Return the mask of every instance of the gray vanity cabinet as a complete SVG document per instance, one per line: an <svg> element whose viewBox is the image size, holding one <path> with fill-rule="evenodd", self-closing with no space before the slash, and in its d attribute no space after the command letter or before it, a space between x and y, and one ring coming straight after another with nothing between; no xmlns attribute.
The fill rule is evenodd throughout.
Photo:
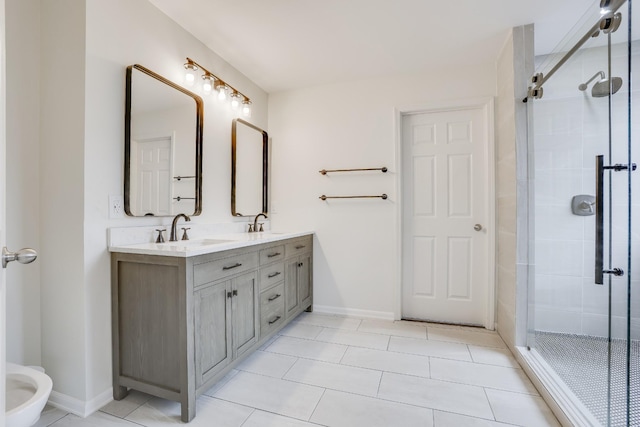
<svg viewBox="0 0 640 427"><path fill-rule="evenodd" d="M112 299L113 381L114 399L119 400L126 396L130 388L181 403L181 420L188 423L195 415L195 399L302 311L312 307L312 235L189 257L181 257L112 252ZM288 300L296 302L289 306Z"/></svg>
<svg viewBox="0 0 640 427"><path fill-rule="evenodd" d="M285 281L284 285L285 289L285 313L288 318L312 306L312 239L309 237L287 243L285 251L287 260L286 262Z"/></svg>
<svg viewBox="0 0 640 427"><path fill-rule="evenodd" d="M200 387L223 369L235 358L239 356L252 347L258 339L257 302L257 275L254 271L232 279L203 287L195 292L195 325L196 387Z"/></svg>

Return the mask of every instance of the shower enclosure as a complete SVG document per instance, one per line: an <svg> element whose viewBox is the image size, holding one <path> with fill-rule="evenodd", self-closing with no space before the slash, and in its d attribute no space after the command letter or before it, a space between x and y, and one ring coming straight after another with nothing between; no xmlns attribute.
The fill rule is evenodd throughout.
<svg viewBox="0 0 640 427"><path fill-rule="evenodd" d="M633 84L640 61L640 50L633 36L634 12L630 0L604 0L594 3L554 53L536 58L536 74L532 77L527 106L529 117L530 199L530 256L529 295L527 351L537 362L539 376L567 416L577 425L640 426L640 388L638 368L640 353L640 242L637 226L640 222L640 201L636 195L640 177L634 163L639 160L640 90Z"/></svg>

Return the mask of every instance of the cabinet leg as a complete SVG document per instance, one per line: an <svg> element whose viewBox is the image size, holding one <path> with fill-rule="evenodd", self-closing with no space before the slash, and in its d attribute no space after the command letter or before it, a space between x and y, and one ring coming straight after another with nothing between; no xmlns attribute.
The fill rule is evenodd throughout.
<svg viewBox="0 0 640 427"><path fill-rule="evenodd" d="M189 397L184 392L181 399L181 418L182 422L187 423L191 421L195 417L196 407L195 397L195 393L191 393Z"/></svg>
<svg viewBox="0 0 640 427"><path fill-rule="evenodd" d="M114 400L118 401L123 399L124 398L128 395L128 391L127 387L120 386L118 385L114 385L113 390L113 396Z"/></svg>
<svg viewBox="0 0 640 427"><path fill-rule="evenodd" d="M313 306L311 305L308 307L307 307L305 311L308 312L313 312Z"/></svg>

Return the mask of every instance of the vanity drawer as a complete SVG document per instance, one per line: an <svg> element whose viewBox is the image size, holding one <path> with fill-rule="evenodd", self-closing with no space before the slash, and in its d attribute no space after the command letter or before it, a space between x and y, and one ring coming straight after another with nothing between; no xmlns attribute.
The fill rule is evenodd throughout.
<svg viewBox="0 0 640 427"><path fill-rule="evenodd" d="M301 254L310 252L312 250L312 246L313 240L312 236L307 236L307 237L300 239L294 241L286 244L285 252L287 258L293 257Z"/></svg>
<svg viewBox="0 0 640 427"><path fill-rule="evenodd" d="M262 312L263 319L267 311L275 309L273 308L283 304L284 298L284 283L266 291L261 292L260 297L260 305Z"/></svg>
<svg viewBox="0 0 640 427"><path fill-rule="evenodd" d="M284 279L284 263L281 262L270 266L261 268L260 273L260 290L262 291L267 289Z"/></svg>
<svg viewBox="0 0 640 427"><path fill-rule="evenodd" d="M264 335L279 327L285 318L284 297L284 284L280 284L272 289L262 292L260 296L261 318L261 334Z"/></svg>
<svg viewBox="0 0 640 427"><path fill-rule="evenodd" d="M265 265L273 262L280 261L284 259L285 251L285 245L276 246L261 250L260 253L260 265Z"/></svg>
<svg viewBox="0 0 640 427"><path fill-rule="evenodd" d="M194 286L196 287L206 283L212 282L222 278L234 275L240 273L256 269L258 264L258 252L252 252L250 253L242 254L225 258L219 259L204 263L194 265Z"/></svg>

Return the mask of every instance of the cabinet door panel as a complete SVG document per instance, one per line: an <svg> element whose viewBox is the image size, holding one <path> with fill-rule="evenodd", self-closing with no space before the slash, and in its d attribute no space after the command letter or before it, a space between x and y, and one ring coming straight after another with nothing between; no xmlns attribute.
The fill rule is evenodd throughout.
<svg viewBox="0 0 640 427"><path fill-rule="evenodd" d="M287 261L285 275L285 308L286 316L288 317L295 313L298 307L299 302L298 297L298 282L297 278L298 272L298 259Z"/></svg>
<svg viewBox="0 0 640 427"><path fill-rule="evenodd" d="M303 256L300 260L298 271L298 285L301 309L305 309L310 305L312 294L311 296L312 289L311 285L312 281L311 274L311 256Z"/></svg>
<svg viewBox="0 0 640 427"><path fill-rule="evenodd" d="M255 272L236 277L233 281L233 318L234 344L235 356L238 356L248 349L257 341L258 335L257 302L258 298L257 290L257 275Z"/></svg>
<svg viewBox="0 0 640 427"><path fill-rule="evenodd" d="M196 292L195 303L196 359L196 374L197 378L196 385L200 385L227 365L232 359L231 316L231 305L228 296L230 289L230 281L226 281L200 290Z"/></svg>

